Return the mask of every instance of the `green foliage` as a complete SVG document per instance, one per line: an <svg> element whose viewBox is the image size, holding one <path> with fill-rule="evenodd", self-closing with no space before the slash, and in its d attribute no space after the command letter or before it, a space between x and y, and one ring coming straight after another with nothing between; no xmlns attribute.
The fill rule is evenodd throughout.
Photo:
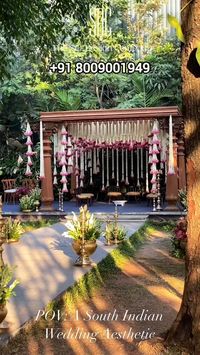
<svg viewBox="0 0 200 355"><path fill-rule="evenodd" d="M162 15L159 15L159 10L161 10L162 6L166 1L160 0L146 0L144 1L138 1L132 2L134 9L134 17L128 17L127 15L128 29L129 35L132 39L132 43L136 51L139 51L142 58L156 48L156 47L164 42L165 29L163 29L162 24ZM155 11L157 14L156 19L154 15Z"/></svg>
<svg viewBox="0 0 200 355"><path fill-rule="evenodd" d="M55 97L56 102L54 107L58 110L70 111L71 110L76 110L80 109L81 103L80 97L78 96L76 96L71 93L64 90L58 90L60 91L55 91L53 94L54 99Z"/></svg>
<svg viewBox="0 0 200 355"><path fill-rule="evenodd" d="M180 189L178 195L181 203L185 211L187 211L187 191L182 189L181 191Z"/></svg>
<svg viewBox="0 0 200 355"><path fill-rule="evenodd" d="M196 58L199 65L200 65L200 47L198 47L196 51Z"/></svg>
<svg viewBox="0 0 200 355"><path fill-rule="evenodd" d="M23 131L27 120L33 125L39 118L39 112L44 111L88 109L144 107L162 105L181 105L180 54L177 45L171 42L164 43L163 34L157 31L161 18L149 28L150 20L154 12L160 8L163 2L150 0L137 5L137 15L133 20L128 13L126 0L113 0L107 26L112 29L112 34L108 31L102 35L95 34L94 30L97 23L102 18L101 3L97 2L99 9L92 19L87 19L87 11L79 14L87 23L87 27L75 19L75 14L79 7L84 11L96 1L79 1L75 7L73 17L68 16L72 10L72 1L59 12L65 1L60 1L57 10L59 14L54 13L48 23L47 19L55 4L50 1L49 5L40 0L33 2L39 4L37 22L32 22L36 15L34 5L31 3L27 13L31 15L27 21L22 21L27 4L26 3L20 14L17 9L13 9L13 0L6 19L4 10L9 6L5 3L0 5L0 23L2 22L2 38L4 38L4 30L10 28L11 24L10 10L17 14L16 21L12 21L12 29L8 34L8 46L13 45L11 65L9 69L9 78L2 80L0 91L0 177L16 177L19 184L24 175L25 167L25 161L21 166L17 167L18 152L23 155L25 151ZM140 49L146 37L150 38L148 43L145 47L140 59L149 61L151 65L151 72L145 75L125 74L76 74L74 70L74 62L79 61L88 61L99 60L108 61L117 60L130 61L135 60L136 49ZM62 75L49 73L48 68L50 62L59 62L57 61L72 62L72 70L70 74ZM33 174L37 173L39 159L34 159ZM34 145L39 139L38 135L34 134ZM16 23L21 24L22 28L18 28L14 31ZM20 1L19 9L26 2ZM0 64L0 78L2 68ZM48 42L44 43L48 36ZM53 49L51 47L53 38ZM23 28L28 28L27 32Z"/></svg>
<svg viewBox="0 0 200 355"><path fill-rule="evenodd" d="M140 74L124 75L119 77L119 88L117 93L116 102L118 102L117 107L122 108L137 107L141 107L169 105L181 105L181 72L180 49L178 48L176 43L168 42L165 45L156 47L158 48L145 58L151 63L151 69L150 73L144 75Z"/></svg>
<svg viewBox="0 0 200 355"><path fill-rule="evenodd" d="M127 93L127 99L123 101L123 97L120 98L121 103L117 106L118 108L145 107L153 107L162 105L168 101L172 98L173 98L173 94L168 90L166 88L162 89L160 87L160 91L150 83L149 83L147 78L146 75L137 74L133 74L131 79L132 83L132 90Z"/></svg>
<svg viewBox="0 0 200 355"><path fill-rule="evenodd" d="M170 25L176 30L176 34L178 38L181 42L185 43L185 39L183 34L181 26L179 22L176 17L172 16L173 15L168 14L167 18Z"/></svg>
<svg viewBox="0 0 200 355"><path fill-rule="evenodd" d="M15 281L11 282L13 278L13 273L14 269L9 267L10 266L6 265L2 267L0 271L0 304L5 304L11 297L16 295L14 291L15 287L19 284L19 281L17 280L13 280Z"/></svg>
<svg viewBox="0 0 200 355"><path fill-rule="evenodd" d="M51 226L51 225L59 222L59 219L57 218L53 218L48 220L43 218L35 221L30 221L22 222L22 226L25 232L28 232L38 228L47 227Z"/></svg>
<svg viewBox="0 0 200 355"><path fill-rule="evenodd" d="M80 208L80 212L79 216L76 216L76 214L72 212L73 216L72 220L67 222L66 225L68 232L69 235L76 240L79 240L83 238L83 232L84 234L84 239L93 241L97 240L100 236L101 230L101 226L99 221L95 218L94 219L94 215L90 213L87 209L87 205L84 205L86 206Z"/></svg>
<svg viewBox="0 0 200 355"><path fill-rule="evenodd" d="M159 220L155 219L157 220L150 220L148 223L148 228L153 228L153 230L159 230L163 231L167 233L172 233L174 230L176 225L176 221L172 220L167 220L163 219Z"/></svg>
<svg viewBox="0 0 200 355"><path fill-rule="evenodd" d="M9 1L4 1L0 3L0 26L1 30L0 39L1 43L0 50L0 56L1 60L0 67L0 76L1 78L9 73L10 66L14 63L19 52L24 53L27 57L40 59L43 63L45 65L50 55L50 53L59 52L58 44L66 39L70 30L68 25L71 19L73 24L72 28L76 29L74 32L74 36L80 36L80 32L78 29L81 23L85 28L89 14L89 10L91 5L95 4L96 0L80 0L76 2L72 0L67 1L63 0L57 1L50 1L36 0L29 2L25 0L11 0Z"/></svg>
<svg viewBox="0 0 200 355"><path fill-rule="evenodd" d="M40 201L41 197L41 189L37 187L35 187L35 188L31 190L29 196L33 198L34 201Z"/></svg>
<svg viewBox="0 0 200 355"><path fill-rule="evenodd" d="M13 220L10 216L9 218L7 218L5 225L5 230L6 238L9 242L9 240L13 240L17 241L19 240L21 235L24 231L23 227L20 220L16 219Z"/></svg>
<svg viewBox="0 0 200 355"><path fill-rule="evenodd" d="M171 239L171 255L178 259L183 259L185 256L185 251L180 245L180 241L174 236L172 236Z"/></svg>
<svg viewBox="0 0 200 355"><path fill-rule="evenodd" d="M22 197L21 198L19 201L20 204L20 208L22 211L31 210L31 211L34 210L35 206L35 204L34 206L35 201L32 196L26 195Z"/></svg>
<svg viewBox="0 0 200 355"><path fill-rule="evenodd" d="M21 210L23 211L28 210L35 210L36 207L35 204L36 201L40 201L41 195L41 189L37 187L33 189L32 189L29 194L21 197L19 201Z"/></svg>
<svg viewBox="0 0 200 355"><path fill-rule="evenodd" d="M120 241L124 240L126 236L126 232L124 228L120 226L115 227L115 223L107 223L105 233L105 237L107 241L114 241L115 239L116 227L117 229L117 240Z"/></svg>

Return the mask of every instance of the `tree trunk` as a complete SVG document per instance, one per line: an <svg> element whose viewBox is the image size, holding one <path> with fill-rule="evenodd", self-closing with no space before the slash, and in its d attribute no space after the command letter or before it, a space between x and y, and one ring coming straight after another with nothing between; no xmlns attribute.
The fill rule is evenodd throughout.
<svg viewBox="0 0 200 355"><path fill-rule="evenodd" d="M186 42L183 48L182 55L182 75L183 113L185 124L186 152L187 164L188 218L187 216L188 224L188 239L186 255L186 264L185 287L181 307L176 319L168 333L167 338L167 342L175 341L185 345L190 349L191 354L200 355L200 77L200 67L196 61L195 54L197 46L200 46L200 0L192 0L182 13L182 27ZM182 3L182 8L190 1L184 0Z"/></svg>

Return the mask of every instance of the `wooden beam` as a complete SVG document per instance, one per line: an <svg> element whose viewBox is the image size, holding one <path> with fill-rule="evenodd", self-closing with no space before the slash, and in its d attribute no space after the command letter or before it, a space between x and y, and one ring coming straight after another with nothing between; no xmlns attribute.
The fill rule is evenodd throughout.
<svg viewBox="0 0 200 355"><path fill-rule="evenodd" d="M66 121L69 122L97 121L101 121L124 120L141 120L170 117L168 116L171 115L175 118L176 116L177 118L182 117L180 110L177 106L171 106L167 107L160 107L140 108L128 109L124 110L114 109L87 110L73 111L65 111L45 112L41 112L40 116L42 121L45 122L57 123Z"/></svg>

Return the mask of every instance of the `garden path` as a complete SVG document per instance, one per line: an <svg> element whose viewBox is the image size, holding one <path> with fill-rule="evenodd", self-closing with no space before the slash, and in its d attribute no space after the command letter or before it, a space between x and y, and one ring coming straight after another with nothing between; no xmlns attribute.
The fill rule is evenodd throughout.
<svg viewBox="0 0 200 355"><path fill-rule="evenodd" d="M7 304L8 312L5 323L9 326L11 334L15 334L22 325L31 319L36 317L38 310L42 310L45 306L78 280L91 268L87 267L82 268L73 266L76 256L71 247L71 238L67 238L63 235L67 230L64 223L58 223L48 227L44 227L31 232L25 233L18 243L13 243L8 245L4 245L4 261L11 265L16 265L15 276L20 282L16 289L16 297L12 297L9 303ZM94 263L100 262L108 253L112 251L114 247L105 247L103 237L98 242L98 247L91 258ZM144 222L130 222L125 224L129 235L135 232Z"/></svg>
<svg viewBox="0 0 200 355"><path fill-rule="evenodd" d="M73 309L71 316L70 323L57 321L49 322L42 320L38 322L36 328L33 324L26 332L22 332L12 339L9 344L1 353L3 355L11 355L15 354L26 355L55 355L59 354L76 355L109 355L113 354L126 355L162 355L166 353L161 343L141 342L130 338L117 338L117 334L130 330L134 333L150 330L157 336L165 332L169 328L175 317L180 306L182 296L184 281L184 261L175 259L169 255L170 241L168 234L153 228L148 233L151 237L142 245L135 255L124 264L121 269L117 269L116 272L106 279L102 286L94 292L89 299L85 300L81 299L74 305L79 314L79 320L77 320ZM57 330L58 329L64 333L69 331L70 326L73 330L80 329L91 334L91 339L93 334L97 333L97 341L92 341L82 338L78 340L70 337L69 339L53 337L53 339L45 338L46 327L52 327ZM127 309L130 314L140 314L143 309L148 313L162 315L162 319L157 321L150 321L146 320L134 321L134 319L123 321L122 320ZM115 309L119 317L117 319L104 321L94 320L87 321L84 319L86 315L86 311L98 314L114 313ZM176 354L180 353L177 348L175 352L170 350L166 354ZM134 228L134 224L129 227ZM189 355L186 351L184 355ZM113 333L113 337L109 336Z"/></svg>

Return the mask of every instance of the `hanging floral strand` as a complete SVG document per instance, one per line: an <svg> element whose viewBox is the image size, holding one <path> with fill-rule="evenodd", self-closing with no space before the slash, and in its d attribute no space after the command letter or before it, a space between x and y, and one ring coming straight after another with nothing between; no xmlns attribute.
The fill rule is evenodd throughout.
<svg viewBox="0 0 200 355"><path fill-rule="evenodd" d="M157 157L157 154L159 154L158 145L159 145L159 141L157 135L159 132L158 125L158 121L156 120L155 119L152 132L153 136L152 141L153 148L152 149L152 163L151 170L150 174L152 175L152 181L151 179L152 188L151 192L154 193L158 192L157 191L157 176L158 172L157 168L157 164L159 161Z"/></svg>
<svg viewBox="0 0 200 355"><path fill-rule="evenodd" d="M149 161L149 153L147 149L146 151L146 192L149 193L149 176L148 171L149 163L148 165Z"/></svg>
<svg viewBox="0 0 200 355"><path fill-rule="evenodd" d="M88 167L87 164L87 152L85 149L84 156L84 169L86 173Z"/></svg>
<svg viewBox="0 0 200 355"><path fill-rule="evenodd" d="M114 166L114 150L112 147L112 179L115 179L115 175Z"/></svg>
<svg viewBox="0 0 200 355"><path fill-rule="evenodd" d="M28 176L32 176L31 167L33 164L31 159L34 154L33 150L32 152L32 147L33 143L32 142L31 137L33 133L31 130L30 125L27 121L27 125L26 130L24 134L27 138L26 144L28 148L26 154L27 158L27 163L25 175Z"/></svg>
<svg viewBox="0 0 200 355"><path fill-rule="evenodd" d="M43 125L41 119L40 122L40 179L44 178L45 177L44 170L44 154L43 139Z"/></svg>
<svg viewBox="0 0 200 355"><path fill-rule="evenodd" d="M122 170L122 177L121 182L124 182L125 178L124 177L124 150L123 148L121 152L121 156Z"/></svg>
<svg viewBox="0 0 200 355"><path fill-rule="evenodd" d="M152 164L152 145L150 141L149 144L149 164Z"/></svg>
<svg viewBox="0 0 200 355"><path fill-rule="evenodd" d="M116 186L119 187L119 151L117 147L116 152Z"/></svg>
<svg viewBox="0 0 200 355"><path fill-rule="evenodd" d="M169 158L168 171L168 175L173 175L175 174L174 163L173 145L173 132L172 117L170 114L169 121Z"/></svg>
<svg viewBox="0 0 200 355"><path fill-rule="evenodd" d="M140 160L139 157L140 159L139 149L138 147L137 150L137 186L139 189L140 185Z"/></svg>
<svg viewBox="0 0 200 355"><path fill-rule="evenodd" d="M54 164L53 177L54 177L53 182L54 185L57 185L57 158L56 160L57 155L58 143L58 138L57 133L54 133L53 138L53 160Z"/></svg>
<svg viewBox="0 0 200 355"><path fill-rule="evenodd" d="M67 169L68 175L72 173L73 171L73 149L72 144L71 137L69 134L67 142L67 154L66 152L67 160Z"/></svg>
<svg viewBox="0 0 200 355"><path fill-rule="evenodd" d="M98 174L100 171L100 163L99 152L99 148L97 148L97 156L96 167L97 167L96 170Z"/></svg>
<svg viewBox="0 0 200 355"><path fill-rule="evenodd" d="M144 177L143 168L143 148L140 148L141 158L140 163L141 161L141 179L145 178Z"/></svg>
<svg viewBox="0 0 200 355"><path fill-rule="evenodd" d="M96 148L94 148L93 153L93 174L96 175L97 173L97 159Z"/></svg>
<svg viewBox="0 0 200 355"><path fill-rule="evenodd" d="M109 187L109 149L107 146L106 151L106 163L107 177L106 187Z"/></svg>
<svg viewBox="0 0 200 355"><path fill-rule="evenodd" d="M74 174L76 178L76 189L80 188L79 187L79 172L78 157L78 149L76 145L76 143L74 147L75 157L75 163Z"/></svg>
<svg viewBox="0 0 200 355"><path fill-rule="evenodd" d="M104 149L102 149L102 191L106 190L105 189L105 185L104 170Z"/></svg>
<svg viewBox="0 0 200 355"><path fill-rule="evenodd" d="M134 166L133 157L134 159L133 152L133 148L131 151L131 178L134 178Z"/></svg>
<svg viewBox="0 0 200 355"><path fill-rule="evenodd" d="M128 185L129 185L128 174L128 151L127 148L125 152L126 160L126 173L125 184Z"/></svg>
<svg viewBox="0 0 200 355"><path fill-rule="evenodd" d="M83 149L81 146L80 153L80 187L83 187L84 173L84 154Z"/></svg>
<svg viewBox="0 0 200 355"><path fill-rule="evenodd" d="M68 192L67 183L67 176L68 174L66 168L67 163L66 158L66 154L67 138L67 132L63 124L61 131L61 153L60 151L61 158L60 163L59 163L62 167L60 175L62 176L61 182L63 185L62 192Z"/></svg>

